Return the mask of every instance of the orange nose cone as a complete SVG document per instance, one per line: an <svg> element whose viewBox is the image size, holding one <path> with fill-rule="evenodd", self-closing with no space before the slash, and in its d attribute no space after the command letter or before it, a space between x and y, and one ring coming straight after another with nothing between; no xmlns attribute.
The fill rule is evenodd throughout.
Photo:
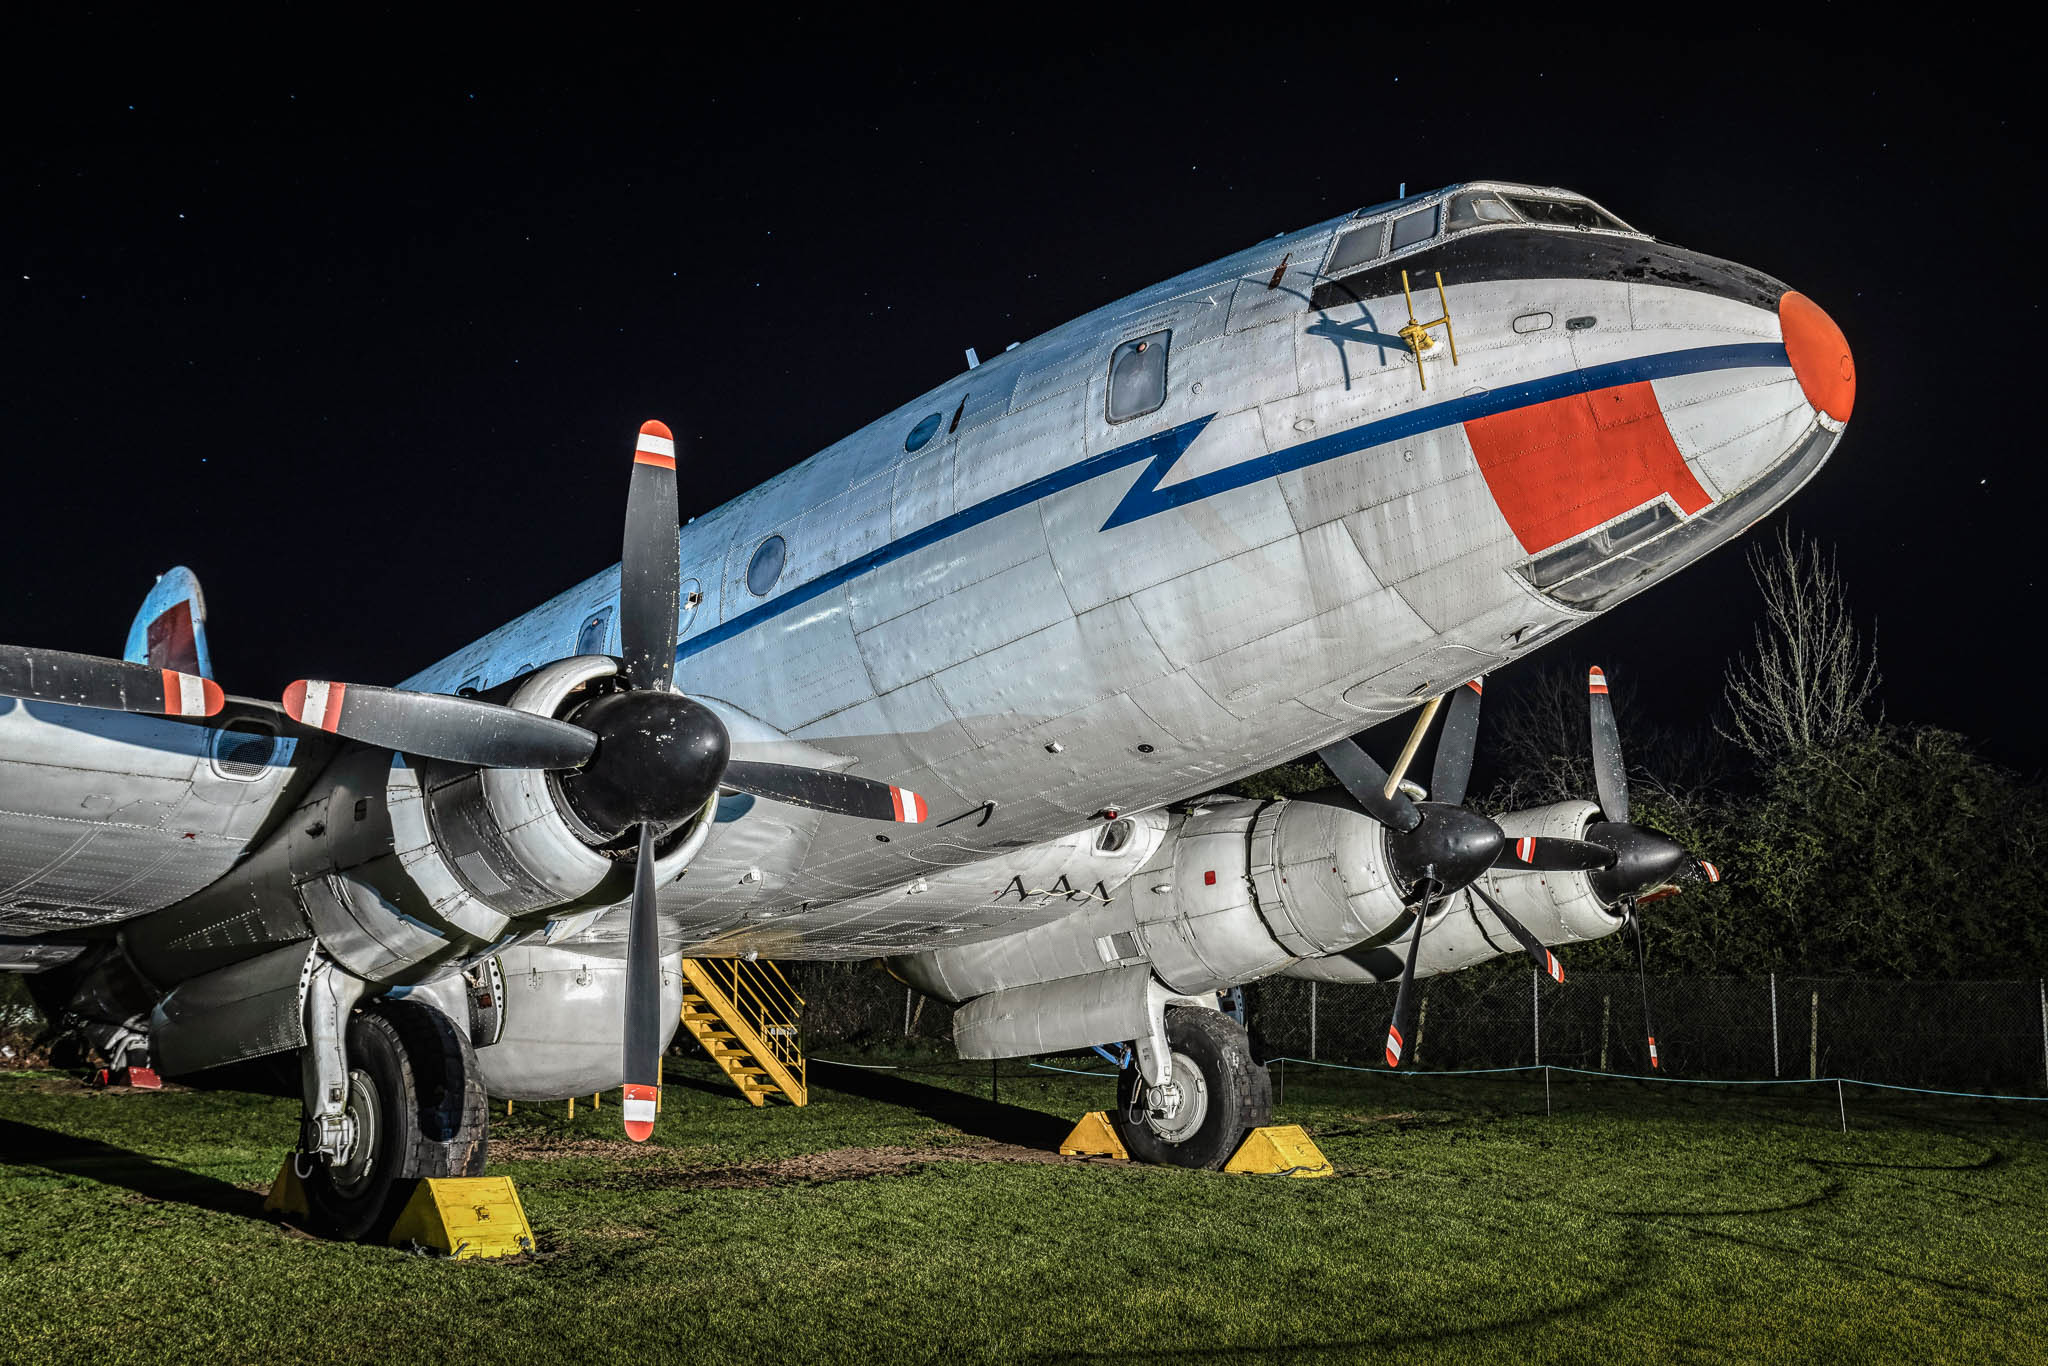
<svg viewBox="0 0 2048 1366"><path fill-rule="evenodd" d="M1779 311L1787 356L1808 402L1837 422L1847 422L1852 412L1856 386L1853 358L1841 330L1819 306L1799 292L1787 292L1780 300Z"/></svg>

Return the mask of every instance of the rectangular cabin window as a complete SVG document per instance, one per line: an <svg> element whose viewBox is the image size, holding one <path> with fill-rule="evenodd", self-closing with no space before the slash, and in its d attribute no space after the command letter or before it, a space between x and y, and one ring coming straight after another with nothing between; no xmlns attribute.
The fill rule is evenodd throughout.
<svg viewBox="0 0 2048 1366"><path fill-rule="evenodd" d="M1115 349L1110 360L1107 401L1107 416L1110 423L1122 422L1156 412L1165 400L1170 330L1155 332L1121 344Z"/></svg>
<svg viewBox="0 0 2048 1366"><path fill-rule="evenodd" d="M1625 226L1589 203L1583 201L1510 197L1506 200L1529 222L1541 225L1587 229L1626 230Z"/></svg>
<svg viewBox="0 0 2048 1366"><path fill-rule="evenodd" d="M1383 221L1355 229L1338 237L1325 272L1332 275L1369 262L1383 254L1386 227Z"/></svg>
<svg viewBox="0 0 2048 1366"><path fill-rule="evenodd" d="M1435 235L1437 228L1438 209L1435 205L1403 216L1393 221L1391 250L1397 251L1428 239Z"/></svg>
<svg viewBox="0 0 2048 1366"><path fill-rule="evenodd" d="M578 655L600 655L608 653L606 649L613 609L608 606L593 613L582 622L577 635L574 653Z"/></svg>

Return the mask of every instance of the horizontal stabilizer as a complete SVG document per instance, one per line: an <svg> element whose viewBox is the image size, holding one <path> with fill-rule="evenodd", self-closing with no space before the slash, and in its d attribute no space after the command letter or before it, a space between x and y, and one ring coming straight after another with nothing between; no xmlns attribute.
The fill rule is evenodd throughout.
<svg viewBox="0 0 2048 1366"><path fill-rule="evenodd" d="M205 678L214 678L206 636L204 599L198 579L190 569L178 565L159 575L131 624L123 657L128 662Z"/></svg>

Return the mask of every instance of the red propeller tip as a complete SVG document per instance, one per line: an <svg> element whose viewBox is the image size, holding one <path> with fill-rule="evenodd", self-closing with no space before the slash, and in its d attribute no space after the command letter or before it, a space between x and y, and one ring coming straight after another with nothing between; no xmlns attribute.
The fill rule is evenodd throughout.
<svg viewBox="0 0 2048 1366"><path fill-rule="evenodd" d="M1400 1064L1403 1048L1403 1042L1398 1030L1390 1028L1387 1039L1385 1054L1388 1067L1395 1068Z"/></svg>
<svg viewBox="0 0 2048 1366"><path fill-rule="evenodd" d="M1483 683L1482 679L1477 678L1468 681L1466 686L1470 688L1476 693L1483 695Z"/></svg>
<svg viewBox="0 0 2048 1366"><path fill-rule="evenodd" d="M1656 1070L1661 1069L1657 1044L1654 1036L1649 1036L1648 1041L1649 1058L1651 1069Z"/></svg>
<svg viewBox="0 0 2048 1366"><path fill-rule="evenodd" d="M635 462L673 470L675 466L675 447L671 428L657 420L650 420L642 424L635 449Z"/></svg>
<svg viewBox="0 0 2048 1366"><path fill-rule="evenodd" d="M1525 863L1532 863L1535 847L1535 838L1525 836L1518 839L1516 843L1516 858Z"/></svg>
<svg viewBox="0 0 2048 1366"><path fill-rule="evenodd" d="M1721 879L1721 874L1717 866L1712 863L1703 860L1700 865L1710 883L1718 883Z"/></svg>
<svg viewBox="0 0 2048 1366"><path fill-rule="evenodd" d="M623 1114L625 1132L633 1142L645 1142L653 1132L657 1110L656 1101L656 1088L648 1085L629 1084L624 1087Z"/></svg>
<svg viewBox="0 0 2048 1366"><path fill-rule="evenodd" d="M1596 666L1589 669L1588 680L1589 694L1602 695L1607 694L1609 690L1607 680L1602 669Z"/></svg>
<svg viewBox="0 0 2048 1366"><path fill-rule="evenodd" d="M210 717L218 713L224 705L224 693L211 679L170 670L161 670L164 699L164 714L173 716Z"/></svg>
<svg viewBox="0 0 2048 1366"><path fill-rule="evenodd" d="M283 694L282 703L285 711L294 721L332 732L338 728L346 684L311 680L299 680L290 684Z"/></svg>
<svg viewBox="0 0 2048 1366"><path fill-rule="evenodd" d="M1564 979L1564 972L1561 964L1554 955L1546 951L1547 967L1550 974L1555 982L1561 984Z"/></svg>
<svg viewBox="0 0 2048 1366"><path fill-rule="evenodd" d="M920 795L911 790L891 786L890 791L894 808L894 820L903 823L922 823L929 818L929 806Z"/></svg>

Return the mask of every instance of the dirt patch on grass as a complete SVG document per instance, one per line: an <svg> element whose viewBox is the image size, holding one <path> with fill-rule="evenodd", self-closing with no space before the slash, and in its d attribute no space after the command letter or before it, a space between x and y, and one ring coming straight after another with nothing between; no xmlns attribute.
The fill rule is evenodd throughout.
<svg viewBox="0 0 2048 1366"><path fill-rule="evenodd" d="M1044 1165L1099 1161L989 1140L976 1140L952 1145L849 1147L756 1163L636 1171L616 1178L604 1177L572 1179L562 1183L572 1188L599 1189L627 1180L643 1188L649 1185L670 1189L754 1189L793 1185L816 1185L897 1175L937 1163L951 1162ZM594 1140L591 1147L578 1151L594 1156L607 1142ZM493 1143L493 1156L501 1155Z"/></svg>

